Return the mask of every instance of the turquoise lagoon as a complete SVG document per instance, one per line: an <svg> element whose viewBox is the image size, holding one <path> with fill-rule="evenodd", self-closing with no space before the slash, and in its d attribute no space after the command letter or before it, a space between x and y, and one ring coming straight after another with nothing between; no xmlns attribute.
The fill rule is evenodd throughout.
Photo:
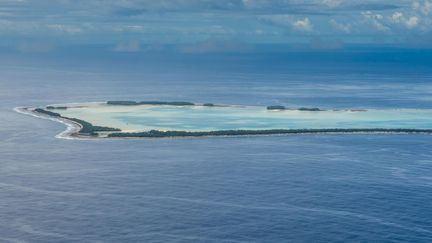
<svg viewBox="0 0 432 243"><path fill-rule="evenodd" d="M63 116L81 119L89 122L95 125L119 128L126 132L132 132L153 130L169 131L167 130L188 131L246 130L287 129L357 128L386 128L393 129L398 128L405 129L432 129L432 109L385 109L355 110L338 110L334 109L322 111L302 111L294 109L280 110L268 110L263 106L251 106L225 105L210 107L200 105L190 106L155 105L120 106L102 103L92 104L84 104L68 105L68 110L54 110Z"/></svg>

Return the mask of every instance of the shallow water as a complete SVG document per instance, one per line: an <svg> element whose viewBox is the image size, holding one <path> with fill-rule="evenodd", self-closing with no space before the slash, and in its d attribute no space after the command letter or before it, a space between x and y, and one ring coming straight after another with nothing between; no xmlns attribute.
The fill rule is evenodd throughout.
<svg viewBox="0 0 432 243"><path fill-rule="evenodd" d="M306 111L290 110L269 110L261 106L237 106L229 105L210 107L205 107L200 105L189 106L150 105L128 106L115 106L103 104L89 104L84 107L80 103L65 110L57 109L53 111L65 117L76 118L87 121L95 125L119 128L125 131L148 131L153 129L157 130L196 131L239 130L293 129L354 128L379 128L424 129L432 128L432 110L424 109L408 109L366 110L362 111L342 110Z"/></svg>
<svg viewBox="0 0 432 243"><path fill-rule="evenodd" d="M58 59L51 63L7 59L2 62L0 84L0 242L7 242L300 242L352 241L357 242L430 242L432 238L432 193L432 137L428 135L318 135L160 139L92 140L64 140L53 137L64 129L64 125L19 114L11 109L18 106L43 106L47 104L109 100L181 100L263 106L275 103L290 106L317 106L325 108L412 109L431 109L432 80L430 72L415 66L395 67L391 64L351 64L336 70L319 65L315 68L290 67L294 64L270 68L251 61L215 65L201 61L178 64L148 64L126 69L117 65L102 67L85 63L69 63L60 66Z"/></svg>

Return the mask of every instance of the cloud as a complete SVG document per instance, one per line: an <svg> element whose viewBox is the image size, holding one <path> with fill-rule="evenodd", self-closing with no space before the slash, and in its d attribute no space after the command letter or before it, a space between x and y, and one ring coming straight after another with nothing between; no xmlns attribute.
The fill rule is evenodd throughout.
<svg viewBox="0 0 432 243"><path fill-rule="evenodd" d="M406 21L406 26L411 29L416 27L417 26L419 22L419 18L415 16L411 17Z"/></svg>
<svg viewBox="0 0 432 243"><path fill-rule="evenodd" d="M401 24L407 28L410 29L416 28L419 24L420 20L420 18L416 16L406 17L405 16L403 13L399 12L396 12L392 14L390 18L391 22L395 23L396 24Z"/></svg>
<svg viewBox="0 0 432 243"><path fill-rule="evenodd" d="M347 23L348 24L344 24L340 23L333 19L332 18L329 22L332 27L336 30L346 33L351 33L351 28L352 28L351 24Z"/></svg>
<svg viewBox="0 0 432 243"><path fill-rule="evenodd" d="M296 30L305 32L309 32L313 31L313 25L309 18L307 17L306 17L302 19L297 19L290 15L271 15L269 16L261 16L259 19L264 22L267 23L278 26L287 27L289 27Z"/></svg>
<svg viewBox="0 0 432 243"><path fill-rule="evenodd" d="M141 25L123 25L119 26L114 26L112 29L117 32L139 32L137 33L143 32L145 31L145 27Z"/></svg>
<svg viewBox="0 0 432 243"><path fill-rule="evenodd" d="M427 0L423 2L416 1L412 3L414 4L412 6L414 10L419 12L426 16L428 16L431 12L432 14L432 2L431 2Z"/></svg>
<svg viewBox="0 0 432 243"><path fill-rule="evenodd" d="M398 23L402 22L404 17L403 18L403 13L399 12L395 12L391 17L391 20L396 23Z"/></svg>
<svg viewBox="0 0 432 243"><path fill-rule="evenodd" d="M150 13L198 13L221 12L234 12L241 13L250 12L260 14L331 14L335 11L351 11L384 10L400 8L404 0L335 0L232 0L155 0L60 0L56 1L48 0L28 1L25 0L21 1L7 1L1 5L8 11L0 11L0 17L3 13L18 17L30 16L35 19L48 16L53 17L57 16L72 17L86 17L91 16L95 18L111 16L122 17L126 18L140 16Z"/></svg>
<svg viewBox="0 0 432 243"><path fill-rule="evenodd" d="M383 15L379 14L372 13L371 11L365 11L367 12L362 12L362 14L367 23L371 23L373 27L377 30L381 32L390 32L391 30L390 28L383 23L384 19Z"/></svg>
<svg viewBox="0 0 432 243"><path fill-rule="evenodd" d="M293 27L298 30L305 31L312 31L313 29L313 27L309 19L309 18L306 17L302 20L297 20L292 23Z"/></svg>
<svg viewBox="0 0 432 243"><path fill-rule="evenodd" d="M432 32L432 0L261 0L85 0L42 0L34 1L0 0L0 45L5 45L23 37L43 43L54 39L57 45L77 44L109 44L119 51L141 51L149 43L175 44L184 43L193 43L208 38L236 39L240 42L259 43L306 43L313 35L326 39L333 39L356 43L374 41L385 44L389 40L408 40L408 36L427 36ZM141 40L139 42L133 41L118 43L120 34L123 39ZM200 43L203 49L211 47L210 43ZM295 30L296 34L286 34Z"/></svg>

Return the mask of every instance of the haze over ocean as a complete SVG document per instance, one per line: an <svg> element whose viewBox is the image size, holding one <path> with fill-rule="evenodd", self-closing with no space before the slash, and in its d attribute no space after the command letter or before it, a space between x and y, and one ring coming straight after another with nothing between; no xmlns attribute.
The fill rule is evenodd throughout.
<svg viewBox="0 0 432 243"><path fill-rule="evenodd" d="M432 242L432 136L422 134L338 134L142 139L70 140L54 138L66 128L62 124L19 114L12 109L19 106L43 106L53 104L115 100L151 100L260 106L317 107L324 109L432 109L432 2L428 0L217 0L183 0L161 1L139 0L34 1L0 0L0 242L311 242Z"/></svg>

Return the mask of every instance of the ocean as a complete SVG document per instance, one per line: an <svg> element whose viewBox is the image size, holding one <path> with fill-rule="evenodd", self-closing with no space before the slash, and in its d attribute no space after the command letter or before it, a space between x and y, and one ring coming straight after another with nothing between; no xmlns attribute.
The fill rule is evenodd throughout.
<svg viewBox="0 0 432 243"><path fill-rule="evenodd" d="M370 134L320 135L290 135L268 136L98 140L68 140L55 138L65 127L61 124L16 113L13 108L19 106L42 106L55 103L90 102L113 100L173 100L263 106L271 104L299 107L386 109L432 109L432 52L399 49L389 50L373 49L367 50L267 53L193 54L141 53L71 52L56 54L37 53L33 54L5 53L0 62L0 242L396 242L432 242L432 137L428 135L374 135Z"/></svg>

